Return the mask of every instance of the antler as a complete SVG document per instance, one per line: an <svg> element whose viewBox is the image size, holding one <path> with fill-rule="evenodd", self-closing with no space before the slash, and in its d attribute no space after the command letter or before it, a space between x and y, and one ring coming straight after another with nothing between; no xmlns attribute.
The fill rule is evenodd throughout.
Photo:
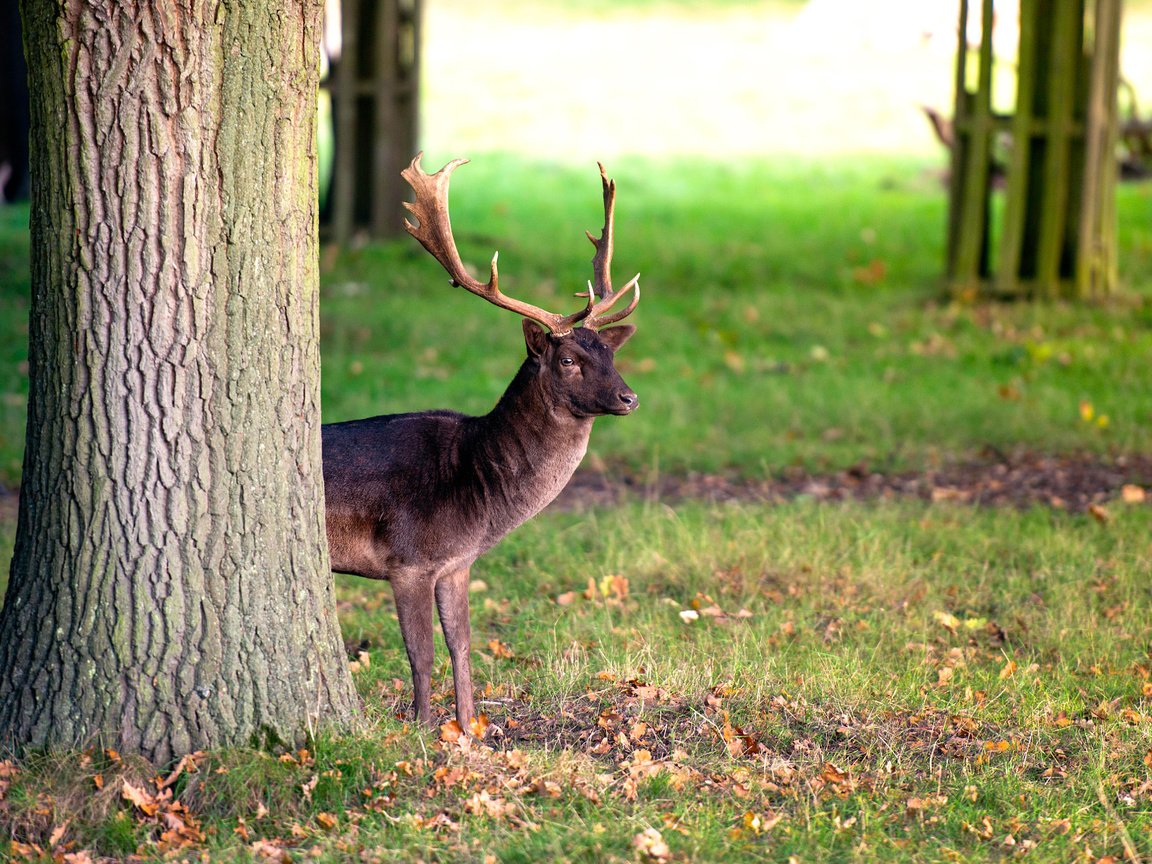
<svg viewBox="0 0 1152 864"><path fill-rule="evenodd" d="M588 284L588 295L590 304L594 302L584 324L588 327L599 328L623 319L636 308L640 297L639 274L632 278L620 291L614 292L611 283L611 260L613 252L613 224L615 189L615 182L607 177L603 164L598 163L602 180L605 217L605 223L599 239L595 238L590 231L585 233L596 249L593 262L595 287L590 280ZM625 309L609 316L604 314L631 290L634 298ZM597 293L601 299L595 302Z"/></svg>
<svg viewBox="0 0 1152 864"><path fill-rule="evenodd" d="M433 175L428 175L419 164L423 153L418 153L407 169L400 172L416 193L416 202L404 202L404 206L414 215L419 224L414 226L408 219L403 220L405 227L445 269L451 277L453 285L462 287L501 308L507 309L539 323L556 335L568 334L575 325L588 317L594 310L593 297L589 297L587 306L577 312L564 316L504 295L498 288L497 252L491 260L489 282L483 283L468 274L460 258L452 233L448 209L448 191L450 174L468 159L454 159Z"/></svg>

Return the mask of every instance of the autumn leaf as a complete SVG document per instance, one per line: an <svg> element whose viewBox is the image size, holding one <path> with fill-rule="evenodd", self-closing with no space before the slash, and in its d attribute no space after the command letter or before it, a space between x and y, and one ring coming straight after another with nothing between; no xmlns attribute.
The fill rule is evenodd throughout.
<svg viewBox="0 0 1152 864"><path fill-rule="evenodd" d="M1093 503L1088 506L1088 511L1093 518L1100 524L1106 524L1111 520L1111 515L1107 509L1100 505Z"/></svg>
<svg viewBox="0 0 1152 864"><path fill-rule="evenodd" d="M515 655L514 650L507 644L498 639L492 639L487 643L487 647L494 657L502 659L512 659Z"/></svg>
<svg viewBox="0 0 1152 864"><path fill-rule="evenodd" d="M288 864L292 860L288 852L275 842L261 839L254 842L249 847L254 857L265 864Z"/></svg>
<svg viewBox="0 0 1152 864"><path fill-rule="evenodd" d="M146 791L124 780L122 788L122 797L133 804L136 808L149 817L155 816L159 810L159 805L156 799Z"/></svg>
<svg viewBox="0 0 1152 864"><path fill-rule="evenodd" d="M313 775L310 779L300 786L305 801L311 802L312 798L312 793L318 784L319 780L319 775Z"/></svg>
<svg viewBox="0 0 1152 864"><path fill-rule="evenodd" d="M55 848L63 838L72 819L67 819L62 823L54 828L49 837L48 844L50 848Z"/></svg>
<svg viewBox="0 0 1152 864"><path fill-rule="evenodd" d="M629 591L629 582L625 577L614 574L610 574L603 577L598 586L599 593L603 597L615 601L621 601L626 597Z"/></svg>
<svg viewBox="0 0 1152 864"><path fill-rule="evenodd" d="M853 268L852 273L853 280L862 285L867 286L873 286L882 281L885 277L887 268L884 260L880 259L873 259L865 266Z"/></svg>
<svg viewBox="0 0 1152 864"><path fill-rule="evenodd" d="M932 614L933 619L942 626L949 630L951 633L955 634L961 625L960 620L954 615L945 611L934 611Z"/></svg>
<svg viewBox="0 0 1152 864"><path fill-rule="evenodd" d="M671 859L671 850L658 830L650 827L634 836L632 843L642 859L648 861L665 862Z"/></svg>
<svg viewBox="0 0 1152 864"><path fill-rule="evenodd" d="M316 815L316 822L326 831L332 831L338 826L338 818L333 814L326 812L321 812Z"/></svg>
<svg viewBox="0 0 1152 864"><path fill-rule="evenodd" d="M1121 487L1121 500L1127 504L1135 504L1144 503L1147 498L1146 490L1140 486L1132 484L1127 484Z"/></svg>
<svg viewBox="0 0 1152 864"><path fill-rule="evenodd" d="M452 719L440 726L440 740L447 743L458 743L464 736L464 731L457 720Z"/></svg>
<svg viewBox="0 0 1152 864"><path fill-rule="evenodd" d="M482 713L478 716L472 718L469 722L469 728L472 735L479 739L484 738L490 724L489 719L486 713Z"/></svg>

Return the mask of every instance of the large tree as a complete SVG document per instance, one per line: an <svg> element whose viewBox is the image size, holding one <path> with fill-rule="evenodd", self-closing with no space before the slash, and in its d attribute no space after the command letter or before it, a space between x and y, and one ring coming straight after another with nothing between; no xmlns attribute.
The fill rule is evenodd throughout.
<svg viewBox="0 0 1152 864"><path fill-rule="evenodd" d="M0 623L0 744L56 747L101 743L163 762L197 748L297 737L320 718L349 719L357 703L340 645L325 536L320 455L315 119L321 3L317 0L22 0L32 105L32 284L28 431L15 555Z"/></svg>

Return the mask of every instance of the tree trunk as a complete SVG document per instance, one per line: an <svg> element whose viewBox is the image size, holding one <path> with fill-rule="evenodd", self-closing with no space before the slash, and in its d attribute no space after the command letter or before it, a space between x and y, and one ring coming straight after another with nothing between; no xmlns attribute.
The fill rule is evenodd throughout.
<svg viewBox="0 0 1152 864"><path fill-rule="evenodd" d="M23 0L32 99L32 287L28 432L15 556L0 624L0 743L39 747L102 744L164 762L200 748L297 739L319 719L349 720L357 704L340 643L325 535L320 447L315 119L321 3L256 0L227 4L206 0Z"/></svg>

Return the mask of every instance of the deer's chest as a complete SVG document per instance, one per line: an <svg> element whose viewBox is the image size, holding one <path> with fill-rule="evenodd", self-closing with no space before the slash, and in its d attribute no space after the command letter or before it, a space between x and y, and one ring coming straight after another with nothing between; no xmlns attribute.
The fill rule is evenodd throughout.
<svg viewBox="0 0 1152 864"><path fill-rule="evenodd" d="M582 446L565 450L546 460L517 470L514 477L509 477L505 492L502 496L504 506L496 510L489 524L490 539L493 544L506 534L541 511L556 498L568 483L586 452L586 441Z"/></svg>

